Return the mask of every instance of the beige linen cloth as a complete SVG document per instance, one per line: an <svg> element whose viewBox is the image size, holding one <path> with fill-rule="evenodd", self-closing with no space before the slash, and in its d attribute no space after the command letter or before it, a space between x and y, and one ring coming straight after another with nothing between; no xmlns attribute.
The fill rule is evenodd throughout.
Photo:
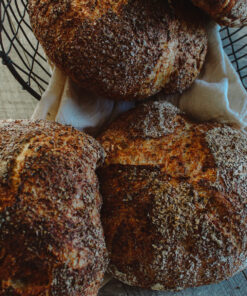
<svg viewBox="0 0 247 296"><path fill-rule="evenodd" d="M202 72L190 89L186 91L180 96L175 96L172 101L185 112L200 120L214 120L222 122L234 123L241 128L247 127L247 94L236 72L224 52L221 41L219 31L219 27L211 22L208 27L209 45L208 53L204 67ZM86 90L81 89L77 86L64 74L56 67L52 67L52 76L48 87L37 106L32 117L34 119L44 119L53 120L65 124L69 124L80 130L84 130L92 135L96 135L104 125L115 117L120 113L134 107L134 102L115 102L109 99L93 94Z"/></svg>
<svg viewBox="0 0 247 296"><path fill-rule="evenodd" d="M242 84L237 73L232 66L224 52L219 33L219 27L212 23L208 26L209 44L209 48L207 58L202 72L191 88L185 92L180 96L173 96L172 101L185 112L200 120L214 120L224 122L232 123L241 128L247 127L247 93ZM52 67L52 76L48 87L37 106L31 119L46 119L74 126L77 129L85 131L95 136L102 128L105 124L121 113L135 106L134 102L116 102L91 93L87 90L81 89L77 86L65 75L56 67ZM106 284L112 277L106 276L102 286Z"/></svg>

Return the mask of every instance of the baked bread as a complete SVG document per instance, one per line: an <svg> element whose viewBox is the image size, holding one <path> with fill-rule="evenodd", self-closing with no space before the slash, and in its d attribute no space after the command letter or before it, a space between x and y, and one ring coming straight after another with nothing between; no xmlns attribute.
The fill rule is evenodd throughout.
<svg viewBox="0 0 247 296"><path fill-rule="evenodd" d="M197 6L202 9L208 14L217 22L221 25L223 25L233 27L239 27L245 25L247 25L247 0L192 0L193 3Z"/></svg>
<svg viewBox="0 0 247 296"><path fill-rule="evenodd" d="M69 0L63 1L29 0L29 11L30 19L34 33L42 45L48 57L60 68L82 87L86 88L110 98L118 100L129 100L142 99L152 95L163 89L168 93L181 92L190 86L198 75L204 62L207 49L207 37L202 13L184 0L178 0L172 9L169 5L167 0L93 0L85 1Z"/></svg>
<svg viewBox="0 0 247 296"><path fill-rule="evenodd" d="M99 212L101 205L101 197L98 190L98 182L95 173L96 165L102 160L103 150L93 138L70 127L51 122L39 121L19 120L21 121L0 121L0 267L0 295L5 296L15 295L22 296L61 296L96 295L107 265L107 256Z"/></svg>
<svg viewBox="0 0 247 296"><path fill-rule="evenodd" d="M99 138L107 154L104 166L98 170L101 192L103 197L102 220L110 261L109 270L113 276L127 284L157 290L178 290L218 282L231 276L247 267L247 139L245 134L227 125L216 123L194 123L172 105L164 101L156 101L139 106L118 118Z"/></svg>

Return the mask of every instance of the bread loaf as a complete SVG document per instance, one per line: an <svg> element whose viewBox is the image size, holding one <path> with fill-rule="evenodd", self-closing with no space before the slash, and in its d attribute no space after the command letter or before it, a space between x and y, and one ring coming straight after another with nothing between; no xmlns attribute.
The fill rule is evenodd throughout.
<svg viewBox="0 0 247 296"><path fill-rule="evenodd" d="M139 106L118 118L98 139L107 153L105 164L99 170L100 187L103 198L102 221L110 258L109 270L113 276L127 284L157 290L176 290L219 282L231 276L247 267L247 141L246 134L227 125L216 123L196 123L188 118L172 105L164 101L156 101Z"/></svg>
<svg viewBox="0 0 247 296"><path fill-rule="evenodd" d="M207 13L217 22L221 25L229 26L234 27L239 27L245 25L247 25L247 0L191 0L194 4L202 9Z"/></svg>
<svg viewBox="0 0 247 296"><path fill-rule="evenodd" d="M142 99L152 95L164 88L166 93L172 93L181 92L189 87L197 77L203 65L207 49L207 37L203 15L185 0L178 0L172 9L169 5L168 0L103 0L96 1L74 0L59 1L39 0L29 0L29 11L31 24L35 34L42 45L48 57L60 68L81 86L110 98L129 100Z"/></svg>
<svg viewBox="0 0 247 296"><path fill-rule="evenodd" d="M99 212L101 205L101 197L98 190L98 183L95 171L97 164L102 161L103 151L99 144L91 137L70 127L66 127L56 123L40 121L19 120L21 121L0 121L0 295L5 296L15 295L22 296L75 296L82 295L89 296L96 295L107 265L107 256Z"/></svg>

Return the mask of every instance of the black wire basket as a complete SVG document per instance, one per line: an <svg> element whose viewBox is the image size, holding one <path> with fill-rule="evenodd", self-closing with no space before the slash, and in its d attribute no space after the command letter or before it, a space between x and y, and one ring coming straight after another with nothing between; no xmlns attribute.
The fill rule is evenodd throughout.
<svg viewBox="0 0 247 296"><path fill-rule="evenodd" d="M2 57L3 64L5 64L13 75L19 82L25 90L26 90L37 99L39 100L47 86L51 75L43 50L34 36L29 21L27 10L28 0L0 0L0 16L1 20L0 25L0 57ZM228 28L221 28L221 35L224 47L224 48L231 61L239 75L245 88L247 89L247 28L232 29Z"/></svg>

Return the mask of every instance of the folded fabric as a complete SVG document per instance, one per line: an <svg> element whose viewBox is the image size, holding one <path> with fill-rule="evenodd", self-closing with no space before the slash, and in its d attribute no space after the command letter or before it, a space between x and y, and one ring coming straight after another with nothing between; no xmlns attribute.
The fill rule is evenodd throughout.
<svg viewBox="0 0 247 296"><path fill-rule="evenodd" d="M63 124L67 124L71 125L77 129L88 133L95 136L105 124L115 118L118 114L136 106L134 102L116 102L92 93L84 89L81 89L76 85L64 74L56 67L53 67L51 79L48 87L37 106L32 116L32 119L45 119L55 121Z"/></svg>
<svg viewBox="0 0 247 296"><path fill-rule="evenodd" d="M205 65L203 71L189 90L185 91L179 99L179 107L184 111L199 120L205 121L210 120L236 124L238 127L245 128L247 125L247 93L237 73L230 62L223 49L219 32L220 27L213 24L210 24L208 28L209 44L209 49Z"/></svg>

